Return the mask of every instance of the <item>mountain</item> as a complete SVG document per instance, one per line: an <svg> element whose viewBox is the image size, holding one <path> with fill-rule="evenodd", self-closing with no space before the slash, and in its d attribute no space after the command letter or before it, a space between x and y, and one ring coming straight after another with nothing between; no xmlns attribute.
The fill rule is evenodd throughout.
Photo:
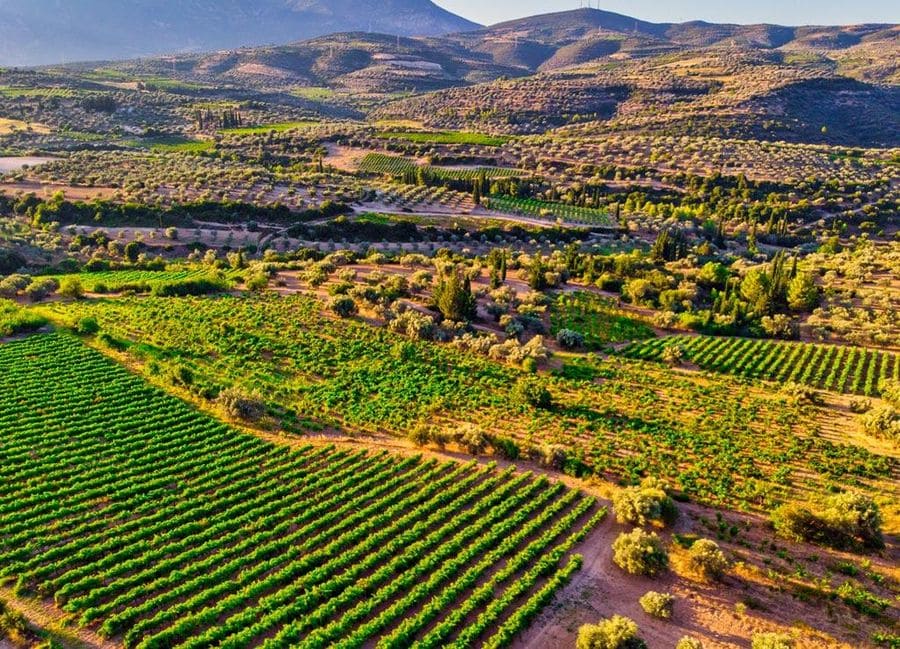
<svg viewBox="0 0 900 649"><path fill-rule="evenodd" d="M125 59L172 53L211 51L240 47L293 42L333 33L355 31L407 36L431 36L474 29L479 26L441 8L429 0L0 0L0 65L25 66L79 61Z"/></svg>
<svg viewBox="0 0 900 649"><path fill-rule="evenodd" d="M860 58L858 54L851 56L852 52L874 43L888 54L896 53L900 37L897 25L877 24L842 26L817 26L795 27L766 24L747 25L710 23L702 21L679 23L653 23L606 11L585 8L518 19L450 37L474 51L490 54L497 65L523 65L533 71L568 67L617 54L621 57L656 55L666 52L695 48L722 47L743 47L766 50L779 48L823 52L845 52L848 60Z"/></svg>

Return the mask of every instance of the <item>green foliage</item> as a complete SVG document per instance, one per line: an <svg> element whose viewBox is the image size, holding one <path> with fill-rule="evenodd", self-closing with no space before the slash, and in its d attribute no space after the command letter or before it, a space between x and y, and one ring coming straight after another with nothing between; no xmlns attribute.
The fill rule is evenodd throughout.
<svg viewBox="0 0 900 649"><path fill-rule="evenodd" d="M433 296L434 305L446 319L456 322L467 322L475 318L477 305L474 295L472 294L470 281L460 269L452 269L442 274L434 289Z"/></svg>
<svg viewBox="0 0 900 649"><path fill-rule="evenodd" d="M217 401L228 414L232 418L249 422L255 422L262 418L266 411L266 407L265 403L259 395L248 393L236 388L227 388L219 393Z"/></svg>
<svg viewBox="0 0 900 649"><path fill-rule="evenodd" d="M729 565L728 561L716 542L708 539L698 539L689 547L687 558L687 568L695 575L706 580L718 580Z"/></svg>
<svg viewBox="0 0 900 649"><path fill-rule="evenodd" d="M773 512L771 520L776 532L789 539L797 541L807 541L842 549L881 548L884 544L881 531L882 519L880 511L876 503L867 495L849 492L829 496L812 506L796 503L786 503Z"/></svg>
<svg viewBox="0 0 900 649"><path fill-rule="evenodd" d="M45 299L54 293L59 287L59 282L52 278L36 278L25 288L25 295L33 302L39 302Z"/></svg>
<svg viewBox="0 0 900 649"><path fill-rule="evenodd" d="M584 335L571 329L560 329L556 334L556 341L563 349L577 349L583 347L585 343L585 339Z"/></svg>
<svg viewBox="0 0 900 649"><path fill-rule="evenodd" d="M891 601L886 599L881 598L867 590L859 584L852 581L846 581L837 588L835 592L841 600L858 611L873 617L880 617L891 605Z"/></svg>
<svg viewBox="0 0 900 649"><path fill-rule="evenodd" d="M808 312L812 310L817 306L819 298L818 289L811 273L799 273L788 283L787 296L787 302L791 309L802 312Z"/></svg>
<svg viewBox="0 0 900 649"><path fill-rule="evenodd" d="M340 317L345 318L353 316L359 311L356 303L351 297L336 296L331 299L328 304L328 308L333 312Z"/></svg>
<svg viewBox="0 0 900 649"><path fill-rule="evenodd" d="M655 576L664 570L668 564L668 557L660 539L655 533L648 533L640 528L636 528L628 533L621 533L613 543L613 562L629 574Z"/></svg>
<svg viewBox="0 0 900 649"><path fill-rule="evenodd" d="M648 477L643 480L640 485L624 488L616 492L613 497L613 508L618 522L642 526L646 525L651 521L658 521L672 523L677 516L677 509L671 497L666 493L665 486L661 481L652 477Z"/></svg>
<svg viewBox="0 0 900 649"><path fill-rule="evenodd" d="M875 408L862 415L861 419L864 430L870 435L896 443L900 443L900 410L893 406L888 405Z"/></svg>
<svg viewBox="0 0 900 649"><path fill-rule="evenodd" d="M85 335L96 335L100 330L100 326L95 317L85 317L79 318L76 324L75 330L78 334Z"/></svg>
<svg viewBox="0 0 900 649"><path fill-rule="evenodd" d="M84 289L80 281L77 277L66 276L61 279L59 283L58 294L62 296L74 299L78 299L84 296Z"/></svg>
<svg viewBox="0 0 900 649"><path fill-rule="evenodd" d="M703 645L701 641L689 636L685 636L680 639L676 644L675 649L703 649Z"/></svg>
<svg viewBox="0 0 900 649"><path fill-rule="evenodd" d="M785 384L794 383L839 392L872 396L879 396L879 382L900 380L900 357L892 352L856 347L787 342L719 336L670 336L647 341L633 343L618 353L630 358L661 361L666 348L670 346L681 346L693 363L704 369L750 378L760 378Z"/></svg>
<svg viewBox="0 0 900 649"><path fill-rule="evenodd" d="M187 644L251 646L265 641L290 647L313 639L322 647L348 642L399 647L483 644L498 649L517 636L581 566L581 558L570 553L604 517L593 499L543 477L480 465L316 445L278 445L235 430L160 391L70 336L49 334L0 345L0 435L3 451L22 459L6 467L9 479L0 482L0 495L11 504L0 515L0 530L10 544L0 548L3 578L15 577L20 588L53 599L66 615L129 648L161 648ZM58 510L65 512L65 524L48 524Z"/></svg>
<svg viewBox="0 0 900 649"><path fill-rule="evenodd" d="M15 303L7 300L0 299L0 337L4 337L37 330L43 327L47 324L47 319L24 309Z"/></svg>
<svg viewBox="0 0 900 649"><path fill-rule="evenodd" d="M661 262L669 262L678 260L684 258L688 252L688 243L683 230L667 228L659 232L655 241L651 249L651 257L654 261Z"/></svg>
<svg viewBox="0 0 900 649"><path fill-rule="evenodd" d="M795 646L795 640L789 635L777 633L757 633L752 638L752 649L793 649Z"/></svg>
<svg viewBox="0 0 900 649"><path fill-rule="evenodd" d="M672 594L649 591L639 599L639 603L644 612L651 616L663 619L670 619L672 615L675 598Z"/></svg>
<svg viewBox="0 0 900 649"><path fill-rule="evenodd" d="M180 297L202 295L223 292L229 290L231 284L222 278L215 276L211 276L193 279L165 282L160 282L153 286L152 290L152 294L157 297Z"/></svg>
<svg viewBox="0 0 900 649"><path fill-rule="evenodd" d="M639 638L637 624L627 617L615 615L611 618L602 620L596 624L584 624L579 629L576 644L576 649L646 649L646 644Z"/></svg>
<svg viewBox="0 0 900 649"><path fill-rule="evenodd" d="M520 379L513 388L512 395L513 401L518 404L546 410L553 407L553 401L551 393L542 383L532 379Z"/></svg>
<svg viewBox="0 0 900 649"><path fill-rule="evenodd" d="M551 333L555 334L561 346L568 349L585 346L591 349L601 349L611 343L651 338L655 337L653 329L644 323L626 315L613 299L587 292L581 291L572 293L562 293L551 303L550 312ZM566 339L560 340L560 334L564 331L571 331L575 336L565 333ZM572 346L568 343L578 343L579 335L583 343Z"/></svg>

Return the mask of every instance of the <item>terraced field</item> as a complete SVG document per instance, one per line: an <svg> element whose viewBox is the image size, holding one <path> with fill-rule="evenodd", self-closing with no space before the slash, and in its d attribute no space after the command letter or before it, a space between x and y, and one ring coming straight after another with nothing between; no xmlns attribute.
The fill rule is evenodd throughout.
<svg viewBox="0 0 900 649"><path fill-rule="evenodd" d="M19 590L50 598L81 625L89 625L129 647L315 647L502 646L509 643L581 564L572 549L604 515L592 499L542 478L481 466L309 446L295 451L233 430L153 388L68 335L48 334L0 345L0 574Z"/></svg>
<svg viewBox="0 0 900 649"><path fill-rule="evenodd" d="M895 380L900 378L900 355L884 351L845 346L779 342L766 340L697 336L675 336L651 341L634 343L621 352L629 358L662 361L665 347L680 346L689 360L704 369L747 377L783 382L794 382L832 391L873 396L878 396L878 385L881 380Z"/></svg>

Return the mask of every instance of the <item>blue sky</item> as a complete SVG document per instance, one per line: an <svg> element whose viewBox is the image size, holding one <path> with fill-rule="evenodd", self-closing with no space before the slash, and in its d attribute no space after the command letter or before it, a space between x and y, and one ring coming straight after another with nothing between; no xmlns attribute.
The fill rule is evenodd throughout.
<svg viewBox="0 0 900 649"><path fill-rule="evenodd" d="M724 0L600 0L600 8L655 22L680 22L699 19L715 22L754 23L763 22L790 25L813 24L845 24L867 22L900 23L900 2L896 0L856 0L852 2L831 0L755 0L751 2L731 2ZM505 0L434 0L441 6L477 22L489 24L513 18L576 8L587 5L587 0ZM597 7L597 0L590 0L592 6Z"/></svg>

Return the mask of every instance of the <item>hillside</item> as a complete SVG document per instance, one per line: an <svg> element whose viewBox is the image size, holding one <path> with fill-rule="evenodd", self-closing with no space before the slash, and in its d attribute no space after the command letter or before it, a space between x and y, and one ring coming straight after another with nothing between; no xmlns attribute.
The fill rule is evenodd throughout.
<svg viewBox="0 0 900 649"><path fill-rule="evenodd" d="M192 0L185 2L170 0L133 0L121 3L104 0L86 0L76 3L53 0L1 0L0 5L0 65L19 66L90 60L123 59L174 52L199 52L246 46L291 42L337 32L372 31L404 35L434 35L471 29L478 26L441 8L428 0Z"/></svg>

